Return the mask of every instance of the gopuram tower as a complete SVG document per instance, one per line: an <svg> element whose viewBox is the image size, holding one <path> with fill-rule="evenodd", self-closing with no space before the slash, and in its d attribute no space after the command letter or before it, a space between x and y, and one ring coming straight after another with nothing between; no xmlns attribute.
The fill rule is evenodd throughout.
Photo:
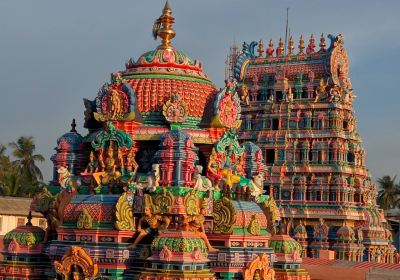
<svg viewBox="0 0 400 280"><path fill-rule="evenodd" d="M394 262L395 251L383 212L376 203L376 189L365 166L365 152L361 145L361 138L356 129L356 121L352 104L355 98L349 75L349 61L344 45L343 36L328 36L331 42L327 44L322 33L318 48L311 34L307 47L301 35L296 52L293 37L289 38L287 47L280 39L275 49L272 39L265 48L263 41L242 44L243 48L232 71L238 83L242 106L242 122L240 136L241 141L252 141L261 148L265 160L267 173L264 188L276 201L283 219L290 223L289 234L303 245L303 256L318 257L320 250L333 250L337 259L356 261L387 262Z"/></svg>

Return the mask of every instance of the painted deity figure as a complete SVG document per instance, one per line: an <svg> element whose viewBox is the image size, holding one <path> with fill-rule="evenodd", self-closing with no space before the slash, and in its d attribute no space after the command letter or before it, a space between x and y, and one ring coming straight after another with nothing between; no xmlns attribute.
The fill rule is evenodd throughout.
<svg viewBox="0 0 400 280"><path fill-rule="evenodd" d="M328 236L328 232L329 228L328 227L325 223L323 218L320 218L318 223L315 225L314 226L314 239L321 241L327 240Z"/></svg>
<svg viewBox="0 0 400 280"><path fill-rule="evenodd" d="M246 84L243 84L241 88L241 97L240 97L242 102L247 105L249 105L250 101L249 96L249 92L248 88Z"/></svg>
<svg viewBox="0 0 400 280"><path fill-rule="evenodd" d="M314 103L318 101L318 100L322 100L325 96L326 98L326 89L328 86L328 81L324 82L324 78L321 78L318 86L315 91L316 95L314 102Z"/></svg>
<svg viewBox="0 0 400 280"><path fill-rule="evenodd" d="M159 185L160 179L160 165L158 164L154 164L153 163L151 173L150 171L148 175L146 178L147 184L146 188L151 192L154 192Z"/></svg>
<svg viewBox="0 0 400 280"><path fill-rule="evenodd" d="M98 162L100 171L104 171L105 169L105 165L104 161L103 150L100 150L98 154Z"/></svg>
<svg viewBox="0 0 400 280"><path fill-rule="evenodd" d="M218 184L222 178L221 174L219 172L219 166L218 162L220 161L220 158L215 149L213 149L211 154L207 168L207 177L208 177L215 182L215 185L219 185Z"/></svg>
<svg viewBox="0 0 400 280"><path fill-rule="evenodd" d="M114 156L114 151L112 143L110 143L110 145L107 151L107 157L105 161L105 171L109 174L114 174L116 171L116 166L117 168L116 162Z"/></svg>
<svg viewBox="0 0 400 280"><path fill-rule="evenodd" d="M215 253L219 251L219 250L213 247L210 243L205 232L204 224L206 212L206 205L202 204L199 214L190 216L184 216L183 226L185 231L189 231L193 232L201 238L205 243L210 253Z"/></svg>
<svg viewBox="0 0 400 280"><path fill-rule="evenodd" d="M119 115L122 113L122 106L120 97L118 91L114 90L112 90L110 96L110 103L111 111L112 115L111 118L114 119Z"/></svg>
<svg viewBox="0 0 400 280"><path fill-rule="evenodd" d="M225 180L226 185L232 188L233 185L239 183L241 178L237 175L240 167L241 161L241 160L240 156L236 155L233 150L233 146L232 145L228 145L223 163L221 167L221 173L222 175Z"/></svg>
<svg viewBox="0 0 400 280"><path fill-rule="evenodd" d="M166 230L170 224L170 220L168 217L164 217L158 214L153 213L154 209L153 205L149 205L149 202L144 208L144 215L139 219L137 230L139 234L136 238L133 244L129 246L131 249L135 249L140 241L147 235L155 236L159 230Z"/></svg>
<svg viewBox="0 0 400 280"><path fill-rule="evenodd" d="M100 164L104 166L104 171L94 173L93 176L98 186L102 184L106 184L113 180L117 179L121 176L121 172L117 170L117 165L116 161L114 157L114 150L112 142L110 142L110 144L107 150L107 157L105 161L104 161L102 157L101 161L104 163Z"/></svg>
<svg viewBox="0 0 400 280"><path fill-rule="evenodd" d="M286 102L292 102L293 100L293 95L292 88L289 87L288 93L286 95Z"/></svg>
<svg viewBox="0 0 400 280"><path fill-rule="evenodd" d="M356 232L356 236L359 243L361 243L363 239L363 230L362 225L361 225L357 227L355 231Z"/></svg>
<svg viewBox="0 0 400 280"><path fill-rule="evenodd" d="M124 155L121 149L118 149L118 153L117 151L118 157L118 164L121 171L125 168L125 164Z"/></svg>
<svg viewBox="0 0 400 280"><path fill-rule="evenodd" d="M133 150L131 150L128 154L126 161L126 169L128 174L134 177L136 176L139 166L135 159L135 154Z"/></svg>
<svg viewBox="0 0 400 280"><path fill-rule="evenodd" d="M296 226L294 230L294 237L297 239L306 239L307 237L307 232L302 220L300 220L299 225Z"/></svg>
<svg viewBox="0 0 400 280"><path fill-rule="evenodd" d="M99 164L94 154L94 151L91 151L90 153L89 160L90 160L87 166L84 171L84 173L89 173L91 174L97 172L99 167Z"/></svg>
<svg viewBox="0 0 400 280"><path fill-rule="evenodd" d="M330 89L329 94L329 101L332 102L338 102L340 99L342 95L342 89L339 85L335 85Z"/></svg>
<svg viewBox="0 0 400 280"><path fill-rule="evenodd" d="M263 194L264 190L263 188L264 180L264 175L261 173L253 176L252 180L251 180L249 185L251 193L252 196L255 197L256 201L258 202L259 197Z"/></svg>

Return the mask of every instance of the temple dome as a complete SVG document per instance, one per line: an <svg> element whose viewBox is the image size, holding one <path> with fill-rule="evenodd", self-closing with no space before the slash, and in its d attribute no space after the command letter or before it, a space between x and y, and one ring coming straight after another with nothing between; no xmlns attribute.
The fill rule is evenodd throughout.
<svg viewBox="0 0 400 280"><path fill-rule="evenodd" d="M337 234L338 240L345 241L354 241L355 239L355 234L353 229L352 228L352 227L345 225L343 225L343 226L339 228L336 234Z"/></svg>
<svg viewBox="0 0 400 280"><path fill-rule="evenodd" d="M83 141L83 137L76 131L75 126L76 128L75 120L74 118L71 127L72 127L70 131L64 134L60 137L57 140L57 146L56 150L61 151L79 151L81 147L81 145Z"/></svg>
<svg viewBox="0 0 400 280"><path fill-rule="evenodd" d="M41 227L33 226L31 222L32 217L30 212L28 216L28 221L26 225L20 226L12 230L5 235L3 239L4 244L8 246L11 242L17 242L18 245L27 246L35 246L43 241L45 236L45 232Z"/></svg>
<svg viewBox="0 0 400 280"><path fill-rule="evenodd" d="M135 73L144 73L153 72L156 70L162 73L168 73L174 71L187 76L200 77L208 80L207 76L203 72L201 64L198 60L194 60L183 52L175 49L171 47L167 49L160 48L147 52L140 56L136 63L131 59L127 62L126 66L126 70Z"/></svg>
<svg viewBox="0 0 400 280"><path fill-rule="evenodd" d="M164 119L161 114L163 106L168 99L174 94L178 94L184 103L188 106L187 123L197 126L202 120L205 108L209 101L215 94L217 90L213 84L204 73L200 62L187 55L183 52L176 49L170 44L170 40L175 36L175 31L171 28L174 21L170 7L166 5L161 16L156 22L159 22L159 26L154 28L152 33L162 39L162 44L154 50L145 53L139 57L137 61L131 59L127 62L125 71L120 73L120 78L123 83L128 83L131 87L136 96L138 108L142 114L145 124L160 125L159 119Z"/></svg>
<svg viewBox="0 0 400 280"><path fill-rule="evenodd" d="M302 249L301 245L295 240L288 235L273 235L270 240L270 244L269 244L272 249L274 249L274 252L278 254L293 254L297 249L297 252L301 253Z"/></svg>

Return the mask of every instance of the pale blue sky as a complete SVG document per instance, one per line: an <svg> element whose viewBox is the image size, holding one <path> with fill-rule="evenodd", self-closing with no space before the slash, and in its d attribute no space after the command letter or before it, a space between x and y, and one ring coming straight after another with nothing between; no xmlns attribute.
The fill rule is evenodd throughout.
<svg viewBox="0 0 400 280"><path fill-rule="evenodd" d="M36 140L38 151L46 157L46 162L41 166L46 179L50 179L52 166L49 159L56 144L56 139L70 128L71 119L76 117L79 133L86 134L82 126L84 109L82 98L94 98L99 87L109 79L109 74L124 68L125 61L131 57L135 58L158 45L151 37L152 22L159 16L165 0L129 1L38 1L1 0L0 5L0 129L0 143L6 144L22 135L32 135ZM188 0L169 0L176 20L174 46L201 61L206 72L217 86L222 86L224 77L224 62L233 38L239 42L273 38L275 42L284 35L286 7L290 7L290 28L296 40L302 33L307 39L312 32L318 38L321 33L343 34L350 59L350 75L357 97L354 104L360 132L367 152L367 165L374 178L387 174L394 175L399 173L400 159L400 116L398 108L400 104L399 82L400 48L400 1L350 1L284 0L280 1Z"/></svg>

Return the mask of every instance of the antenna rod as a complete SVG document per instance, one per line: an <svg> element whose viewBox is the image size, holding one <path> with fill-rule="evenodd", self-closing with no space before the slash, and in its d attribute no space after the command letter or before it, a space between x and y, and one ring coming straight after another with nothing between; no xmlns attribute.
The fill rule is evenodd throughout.
<svg viewBox="0 0 400 280"><path fill-rule="evenodd" d="M285 56L286 54L287 46L288 30L288 24L289 12L289 8L287 8L286 23L285 38L284 51Z"/></svg>

